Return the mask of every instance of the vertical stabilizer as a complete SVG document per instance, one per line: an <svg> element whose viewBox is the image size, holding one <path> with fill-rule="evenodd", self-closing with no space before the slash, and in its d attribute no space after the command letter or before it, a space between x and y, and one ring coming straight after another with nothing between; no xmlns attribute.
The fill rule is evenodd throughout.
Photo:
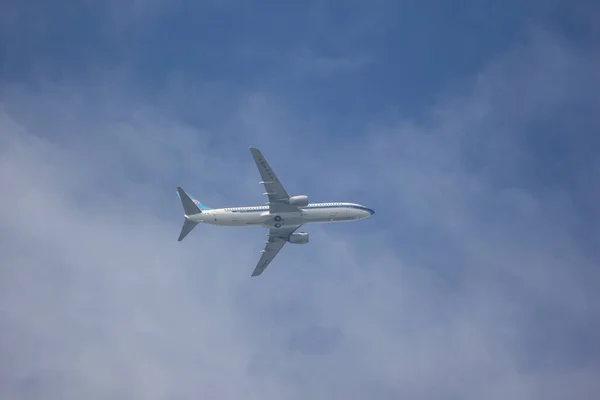
<svg viewBox="0 0 600 400"><path fill-rule="evenodd" d="M178 241L182 241L196 226L199 222L189 220L188 217L189 216L197 214L202 213L196 204L190 197L181 187L177 187L177 192L183 206L184 212L186 218L182 227L181 232L179 236Z"/></svg>
<svg viewBox="0 0 600 400"><path fill-rule="evenodd" d="M183 206L185 215L189 215L188 216L196 214L201 213L201 211L195 203L189 196L181 187L177 187L177 191Z"/></svg>

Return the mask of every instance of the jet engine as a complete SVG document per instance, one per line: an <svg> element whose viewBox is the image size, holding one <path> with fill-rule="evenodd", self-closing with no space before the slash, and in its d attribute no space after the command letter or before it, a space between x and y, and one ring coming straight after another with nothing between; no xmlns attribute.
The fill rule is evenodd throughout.
<svg viewBox="0 0 600 400"><path fill-rule="evenodd" d="M304 207L308 205L308 196L304 195L299 195L297 196L291 196L288 201L288 204L299 207Z"/></svg>
<svg viewBox="0 0 600 400"><path fill-rule="evenodd" d="M297 244L303 244L308 243L309 239L309 234L306 232L300 232L298 233L294 233L290 235L288 240L290 243Z"/></svg>

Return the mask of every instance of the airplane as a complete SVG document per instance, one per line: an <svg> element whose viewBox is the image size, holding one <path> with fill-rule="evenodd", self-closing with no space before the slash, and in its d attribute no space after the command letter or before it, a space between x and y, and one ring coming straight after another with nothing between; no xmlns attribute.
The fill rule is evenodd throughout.
<svg viewBox="0 0 600 400"><path fill-rule="evenodd" d="M305 244L309 242L309 234L305 232L296 232L302 225L312 223L325 223L354 221L370 217L375 211L360 204L344 202L318 203L309 203L308 196L304 195L290 196L283 186L259 149L250 146L250 150L262 179L259 183L264 185L265 189L264 195L268 197L267 205L259 206L224 208L214 209L203 204L185 192L181 187L177 187L177 193L183 206L185 219L178 241L182 241L199 223L226 226L261 226L269 229L268 238L262 251L262 255L251 275L253 277L260 275L273 260L286 243Z"/></svg>

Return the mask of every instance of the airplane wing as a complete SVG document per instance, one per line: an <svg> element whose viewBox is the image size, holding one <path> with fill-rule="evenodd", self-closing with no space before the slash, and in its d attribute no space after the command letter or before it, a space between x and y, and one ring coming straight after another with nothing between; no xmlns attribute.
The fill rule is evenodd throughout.
<svg viewBox="0 0 600 400"><path fill-rule="evenodd" d="M271 228L268 233L269 238L265 246L264 250L261 251L262 255L255 268L251 276L253 277L260 275L271 262L287 242L286 238L300 227L301 225L296 226L279 228Z"/></svg>
<svg viewBox="0 0 600 400"><path fill-rule="evenodd" d="M269 200L269 210L271 213L292 212L299 212L298 207L284 203L290 196L282 185L262 154L258 148L250 147L250 151L253 156L261 176L262 180L260 183L264 184L266 191L265 195L267 195Z"/></svg>

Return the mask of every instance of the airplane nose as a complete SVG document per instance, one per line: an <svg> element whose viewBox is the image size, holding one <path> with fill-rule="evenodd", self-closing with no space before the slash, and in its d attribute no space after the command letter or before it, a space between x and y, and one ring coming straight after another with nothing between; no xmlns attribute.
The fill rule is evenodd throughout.
<svg viewBox="0 0 600 400"><path fill-rule="evenodd" d="M367 207L361 205L359 208L359 211L354 214L356 218L360 219L367 218L371 216L375 213L374 210Z"/></svg>

